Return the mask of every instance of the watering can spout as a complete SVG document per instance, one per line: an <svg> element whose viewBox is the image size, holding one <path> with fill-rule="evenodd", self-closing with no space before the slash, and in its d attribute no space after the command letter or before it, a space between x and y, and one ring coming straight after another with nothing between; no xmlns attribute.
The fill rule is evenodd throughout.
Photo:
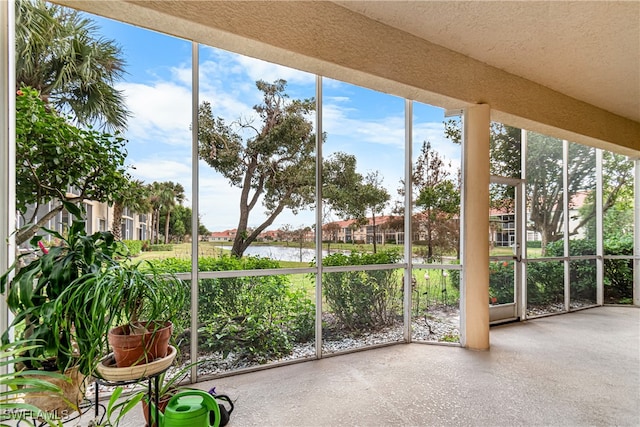
<svg viewBox="0 0 640 427"><path fill-rule="evenodd" d="M161 427L219 427L220 419L220 413L218 405L214 397L205 391L199 390L183 390L171 398L167 405L164 414L159 414L159 421L158 425Z"/></svg>

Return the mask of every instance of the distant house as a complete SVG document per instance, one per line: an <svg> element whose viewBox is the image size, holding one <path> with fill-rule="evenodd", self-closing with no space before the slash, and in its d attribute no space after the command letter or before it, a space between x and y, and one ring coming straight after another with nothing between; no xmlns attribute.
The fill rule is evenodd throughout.
<svg viewBox="0 0 640 427"><path fill-rule="evenodd" d="M404 236L403 225L398 223L401 217L395 216L381 216L375 218L375 232L374 234L373 218L367 218L368 223L363 225L357 224L356 220L335 221L324 225L322 229L322 236L323 241L348 243L373 243L374 235L377 244L382 244L389 242L400 244L404 243Z"/></svg>
<svg viewBox="0 0 640 427"><path fill-rule="evenodd" d="M280 235L282 234L280 230L266 230L259 234L258 239L258 240L263 241L272 241L281 240L282 236Z"/></svg>
<svg viewBox="0 0 640 427"><path fill-rule="evenodd" d="M234 240L237 233L237 229L230 229L232 230L227 230L219 232L211 232L208 238L208 241L213 242L228 242Z"/></svg>

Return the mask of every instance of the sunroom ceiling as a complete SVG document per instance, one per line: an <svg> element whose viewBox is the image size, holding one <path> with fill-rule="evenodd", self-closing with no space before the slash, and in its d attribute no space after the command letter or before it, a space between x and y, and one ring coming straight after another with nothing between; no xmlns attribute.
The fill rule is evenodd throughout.
<svg viewBox="0 0 640 427"><path fill-rule="evenodd" d="M54 0L59 3L144 27L303 70L448 108L456 108L477 103L488 103L492 108L492 118L513 125L584 143L634 155L640 154L640 1L312 1L306 2L266 1L113 0L109 1Z"/></svg>
<svg viewBox="0 0 640 427"><path fill-rule="evenodd" d="M333 1L341 6L380 22L404 31L480 61L635 121L640 121L640 2L595 1Z"/></svg>

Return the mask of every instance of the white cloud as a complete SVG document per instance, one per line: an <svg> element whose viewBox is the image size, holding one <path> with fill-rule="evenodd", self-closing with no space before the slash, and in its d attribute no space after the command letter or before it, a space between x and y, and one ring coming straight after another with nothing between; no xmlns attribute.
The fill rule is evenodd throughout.
<svg viewBox="0 0 640 427"><path fill-rule="evenodd" d="M127 106L132 113L126 136L131 141L161 143L173 145L184 145L189 146L191 142L191 134L189 128L191 121L191 96L190 89L180 86L172 82L161 81L154 84L122 83L117 88L125 92Z"/></svg>
<svg viewBox="0 0 640 427"><path fill-rule="evenodd" d="M278 79L283 79L292 84L314 84L315 80L315 75L291 68L245 56L237 56L236 62L241 66L248 76L253 80L263 80L267 82L272 82Z"/></svg>
<svg viewBox="0 0 640 427"><path fill-rule="evenodd" d="M191 182L191 166L188 160L179 161L162 158L153 157L137 160L128 159L134 169L130 170L131 175L136 179L140 179L148 183L155 181L168 181L179 182L184 185Z"/></svg>
<svg viewBox="0 0 640 427"><path fill-rule="evenodd" d="M128 106L135 116L130 120L128 133L130 162L137 168L130 173L146 182L161 181L179 182L184 186L187 197L191 201L191 94L191 64L185 63L170 67L170 80L164 80L155 75L156 80L143 83L123 83L118 87L126 92ZM323 110L323 126L329 137L325 156L340 149L358 157L358 170L362 173L379 169L392 199L396 198L398 182L404 175L404 112L396 109L383 116L374 118L366 111L369 106L354 102L350 95L350 85L328 79L323 83L332 87L346 86L337 96L325 96ZM252 107L262 101L262 95L255 87L255 80L261 79L270 82L282 77L292 85L308 85L310 96L314 94L315 75L215 49L204 48L200 65L199 100L211 102L214 116L222 116L227 123L256 116ZM199 211L202 220L209 230L216 231L237 227L240 189L230 185L227 180L201 160L199 182ZM453 169L459 166L460 148L444 139L442 122L415 122L414 129L414 160L424 139L429 140L435 149L453 161ZM296 226L313 224L315 217L313 211L307 210L295 215L286 209L270 228L278 228L285 224ZM259 202L251 214L248 225L255 227L265 219L264 208ZM385 104L374 106L379 111Z"/></svg>
<svg viewBox="0 0 640 427"><path fill-rule="evenodd" d="M350 113L356 112L358 110L333 103L325 103L323 105L323 130L328 134L328 141L337 141L341 143L348 142L352 145L361 145L365 143L388 145L398 148L404 148L404 117L391 115L378 120L368 119L357 119L350 117ZM339 99L340 103L347 102L343 99Z"/></svg>

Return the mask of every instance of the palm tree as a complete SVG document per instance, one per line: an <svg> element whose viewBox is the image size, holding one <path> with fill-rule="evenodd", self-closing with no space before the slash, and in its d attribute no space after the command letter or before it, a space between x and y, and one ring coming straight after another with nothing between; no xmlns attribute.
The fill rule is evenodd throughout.
<svg viewBox="0 0 640 427"><path fill-rule="evenodd" d="M123 93L114 88L114 83L124 75L124 62L120 47L112 40L105 39L97 34L98 28L94 22L74 10L46 3L42 0L16 0L16 90L23 86L29 86L39 91L44 100L48 101L59 111L64 114L70 114L81 125L97 125L109 130L124 129L129 113L125 105Z"/></svg>
<svg viewBox="0 0 640 427"><path fill-rule="evenodd" d="M171 212L177 203L181 203L185 200L184 187L179 183L168 182L154 182L148 187L149 193L149 198L148 200L152 210L152 227L154 231L156 244L159 240L160 218L160 214L164 212L165 218L164 244L169 243L169 225Z"/></svg>
<svg viewBox="0 0 640 427"><path fill-rule="evenodd" d="M121 239L121 225L124 208L127 207L134 212L141 213L147 213L151 210L151 206L149 202L148 189L141 180L134 180L129 182L129 185L119 191L119 192L114 198L114 209L113 220L111 230L115 238L119 240Z"/></svg>
<svg viewBox="0 0 640 427"><path fill-rule="evenodd" d="M170 181L163 183L166 189L162 193L162 204L166 214L165 225L165 244L169 244L169 234L170 216L171 212L177 203L181 204L185 200L184 187L179 183L174 183Z"/></svg>
<svg viewBox="0 0 640 427"><path fill-rule="evenodd" d="M161 206L162 208L163 193L165 190L163 183L158 182L154 182L148 186L148 192L149 196L148 201L152 211L152 244L155 240L156 245L159 240L159 217Z"/></svg>

